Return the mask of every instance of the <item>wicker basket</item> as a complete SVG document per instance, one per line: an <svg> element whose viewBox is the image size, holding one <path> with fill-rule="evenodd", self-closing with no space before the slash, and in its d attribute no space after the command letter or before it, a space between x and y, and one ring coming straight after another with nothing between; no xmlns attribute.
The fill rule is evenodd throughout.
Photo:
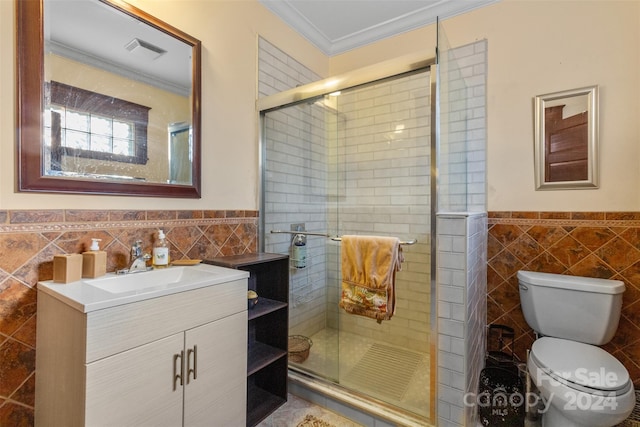
<svg viewBox="0 0 640 427"><path fill-rule="evenodd" d="M311 339L307 337L299 335L294 335L288 337L288 356L289 360L295 363L302 363L308 358L311 346L313 344Z"/></svg>

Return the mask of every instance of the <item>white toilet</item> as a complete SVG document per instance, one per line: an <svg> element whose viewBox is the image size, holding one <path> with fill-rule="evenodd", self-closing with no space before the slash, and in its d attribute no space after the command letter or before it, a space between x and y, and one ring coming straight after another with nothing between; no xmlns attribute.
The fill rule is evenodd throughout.
<svg viewBox="0 0 640 427"><path fill-rule="evenodd" d="M546 403L547 409L542 416L542 427L609 427L621 423L629 416L635 406L635 392L627 370L616 358L599 347L612 339L618 326L625 286L621 281L609 280L525 271L518 271L521 305L526 321L539 337L533 344L527 362L528 371Z"/></svg>

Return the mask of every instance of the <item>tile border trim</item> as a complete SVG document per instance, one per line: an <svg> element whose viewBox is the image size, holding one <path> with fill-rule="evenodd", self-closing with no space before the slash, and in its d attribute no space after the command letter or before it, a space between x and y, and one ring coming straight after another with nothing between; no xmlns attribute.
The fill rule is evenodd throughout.
<svg viewBox="0 0 640 427"><path fill-rule="evenodd" d="M563 219L559 220L555 219L525 219L503 218L488 218L488 225L501 224L526 225L568 226L611 227L640 227L640 221L636 220L579 220Z"/></svg>
<svg viewBox="0 0 640 427"><path fill-rule="evenodd" d="M21 224L0 226L0 233L58 232L77 231L88 231L98 229L139 228L170 227L206 225L236 224L245 223L255 223L258 219L254 217L248 218L216 218L200 219L178 220L139 220L135 221L103 222L67 223L55 223Z"/></svg>
<svg viewBox="0 0 640 427"><path fill-rule="evenodd" d="M256 224L258 220L258 211L196 211L190 210L182 211L176 210L130 211L138 214L132 219L115 218L110 220L111 213L121 216L122 210L103 211L79 210L35 210L31 211L18 210L14 211L0 211L0 233L30 233L53 232L86 231L101 229L171 227L234 224ZM30 220L11 222L11 218L15 215L16 217L25 216ZM87 214L87 219L83 220L81 215L67 215L72 212L76 213ZM91 214L97 214L98 219L93 219ZM74 218L67 221L67 217Z"/></svg>
<svg viewBox="0 0 640 427"><path fill-rule="evenodd" d="M579 212L567 212L562 215L558 215L558 213L548 212L489 212L488 225L502 224L506 224L528 226L536 225L551 226L569 226L574 227L578 226L599 227L640 227L640 213L636 212L627 212L623 213L609 212L603 212L596 215L583 215Z"/></svg>

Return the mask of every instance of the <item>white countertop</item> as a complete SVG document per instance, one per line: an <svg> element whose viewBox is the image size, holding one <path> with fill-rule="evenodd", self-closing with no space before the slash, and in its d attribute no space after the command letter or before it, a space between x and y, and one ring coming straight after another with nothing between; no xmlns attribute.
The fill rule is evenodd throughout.
<svg viewBox="0 0 640 427"><path fill-rule="evenodd" d="M171 266L166 269L120 275L113 273L94 279L83 279L79 281L68 283L56 283L52 281L44 281L38 282L37 289L54 297L74 308L84 313L130 303L219 284L242 279L249 278L249 272L205 264L199 264L194 266ZM155 284L135 290L118 292L116 293L107 291L108 286L95 286L89 283L105 283L122 278L142 282L149 279L162 278L165 271L167 276L179 270L169 271L173 269L189 269L193 273L199 273L200 278L164 284Z"/></svg>

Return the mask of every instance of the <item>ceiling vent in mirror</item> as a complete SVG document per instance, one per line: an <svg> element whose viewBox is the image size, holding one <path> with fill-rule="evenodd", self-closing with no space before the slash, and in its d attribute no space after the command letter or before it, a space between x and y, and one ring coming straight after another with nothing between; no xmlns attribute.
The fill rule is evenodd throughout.
<svg viewBox="0 0 640 427"><path fill-rule="evenodd" d="M136 38L135 38L125 45L126 49L133 54L141 58L150 60L154 60L166 53L166 50L152 44Z"/></svg>

